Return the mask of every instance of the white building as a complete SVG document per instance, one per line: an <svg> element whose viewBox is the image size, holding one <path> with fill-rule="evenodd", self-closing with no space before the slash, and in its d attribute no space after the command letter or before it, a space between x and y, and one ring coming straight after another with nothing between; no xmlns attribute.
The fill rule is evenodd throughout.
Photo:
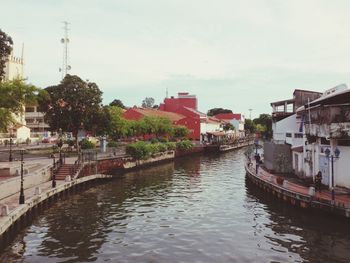
<svg viewBox="0 0 350 263"><path fill-rule="evenodd" d="M264 152L265 161L267 164L269 169L278 171L281 167L289 167L282 172L293 172L299 176L304 178L303 161L305 134L304 132L302 116L296 115L296 109L305 104L320 97L322 93L311 91L296 89L293 93L293 98L291 99L284 100L271 103L273 111L272 114L272 122L273 138L272 143L268 143L265 147L267 151ZM284 165L279 164L283 161Z"/></svg>
<svg viewBox="0 0 350 263"><path fill-rule="evenodd" d="M23 50L23 46L22 48L22 53L21 57L17 57L13 55L13 53L12 51L9 57L5 64L5 67L4 72L5 70L4 81L6 81L16 79L23 79L24 73L24 65Z"/></svg>
<svg viewBox="0 0 350 263"><path fill-rule="evenodd" d="M350 156L350 90L344 85L340 85L325 92L322 97L298 109L297 114L305 119L305 131L306 137L304 151L304 164L303 168L306 176L312 177L320 171L322 172L322 183L332 188L332 177L336 186L350 188L349 164ZM332 162L334 170L332 174Z"/></svg>

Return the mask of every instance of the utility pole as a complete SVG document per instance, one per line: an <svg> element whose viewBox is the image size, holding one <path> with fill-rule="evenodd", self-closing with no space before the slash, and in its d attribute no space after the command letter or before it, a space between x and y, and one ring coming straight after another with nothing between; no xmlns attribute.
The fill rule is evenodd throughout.
<svg viewBox="0 0 350 263"><path fill-rule="evenodd" d="M68 50L68 44L70 40L69 41L68 34L69 29L68 27L69 23L66 21L63 22L64 26L63 28L64 30L64 36L61 40L61 42L63 45L63 55L62 66L59 70L62 74L62 80L67 74L67 73L71 68L70 64L69 66L68 63L68 55L69 57Z"/></svg>
<svg viewBox="0 0 350 263"><path fill-rule="evenodd" d="M250 113L250 116L249 114L250 117L250 121L251 119L251 113L253 109L249 108L251 109L248 109Z"/></svg>

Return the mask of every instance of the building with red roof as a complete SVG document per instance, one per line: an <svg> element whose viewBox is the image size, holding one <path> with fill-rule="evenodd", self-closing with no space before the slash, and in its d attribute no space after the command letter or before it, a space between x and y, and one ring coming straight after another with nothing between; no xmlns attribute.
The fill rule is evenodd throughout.
<svg viewBox="0 0 350 263"><path fill-rule="evenodd" d="M191 138L193 139L202 141L206 136L208 132L222 131L222 127L223 121L217 118L213 117L209 117L204 113L197 110L198 104L197 99L195 95L191 95L186 92L179 92L177 98L173 97L163 99L165 100L160 105L160 110L171 112L178 113L187 117L186 120L181 121L181 123L190 129L192 134Z"/></svg>
<svg viewBox="0 0 350 263"><path fill-rule="evenodd" d="M214 116L214 117L223 121L230 123L235 127L235 131L237 131L240 137L244 137L245 136L245 132L244 128L245 120L244 115L243 115L239 113L221 113Z"/></svg>

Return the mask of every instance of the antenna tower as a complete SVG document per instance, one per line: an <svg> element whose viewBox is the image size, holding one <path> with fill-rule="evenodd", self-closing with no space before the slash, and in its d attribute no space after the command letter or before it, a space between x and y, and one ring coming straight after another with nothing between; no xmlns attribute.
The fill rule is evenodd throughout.
<svg viewBox="0 0 350 263"><path fill-rule="evenodd" d="M250 117L249 117L251 121L251 113L253 109L249 108L251 109L248 109L250 113Z"/></svg>
<svg viewBox="0 0 350 263"><path fill-rule="evenodd" d="M68 44L70 40L69 41L68 34L69 29L68 26L71 23L69 23L66 21L63 22L64 26L63 28L64 30L64 36L61 40L61 42L63 45L63 55L62 66L59 70L62 74L62 80L67 74L67 73L71 68L71 67L68 63L69 56L68 51Z"/></svg>

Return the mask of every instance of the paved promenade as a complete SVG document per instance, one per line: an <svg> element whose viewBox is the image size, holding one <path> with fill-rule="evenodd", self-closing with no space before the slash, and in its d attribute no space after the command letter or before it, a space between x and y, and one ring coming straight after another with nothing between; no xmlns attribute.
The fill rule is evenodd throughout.
<svg viewBox="0 0 350 263"><path fill-rule="evenodd" d="M302 195L310 196L309 192L309 188L301 184L296 182L293 179L285 178L286 183L282 185L278 184L276 180L280 176L267 172L263 167L259 167L257 176L262 179L276 186L281 187L293 192L298 193ZM335 204L350 210L350 190L343 189L339 188L335 188ZM328 189L324 189L320 190L317 190L312 198L322 202L331 203L332 199L331 191ZM255 160L249 168L250 172L256 176L255 165Z"/></svg>

